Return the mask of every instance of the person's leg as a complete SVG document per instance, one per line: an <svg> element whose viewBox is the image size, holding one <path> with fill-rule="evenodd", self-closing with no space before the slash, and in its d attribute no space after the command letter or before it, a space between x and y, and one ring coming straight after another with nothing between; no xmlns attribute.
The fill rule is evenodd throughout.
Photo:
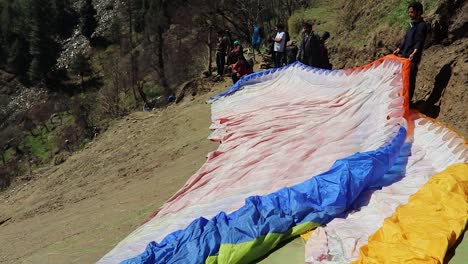
<svg viewBox="0 0 468 264"><path fill-rule="evenodd" d="M238 80L239 79L236 73L232 73L231 77L232 77L233 84L235 84Z"/></svg>
<svg viewBox="0 0 468 264"><path fill-rule="evenodd" d="M274 52L274 58L273 56L274 62L274 66L275 68L279 67L278 64L279 66L278 60L279 56L279 52L275 51Z"/></svg>
<svg viewBox="0 0 468 264"><path fill-rule="evenodd" d="M281 66L283 59L283 53L281 52L275 52L275 68L277 68Z"/></svg>
<svg viewBox="0 0 468 264"><path fill-rule="evenodd" d="M409 101L411 105L412 101L414 95L416 83L416 78L418 70L418 64L414 63L411 63L410 74L410 79L409 96Z"/></svg>
<svg viewBox="0 0 468 264"><path fill-rule="evenodd" d="M216 54L216 59L217 71L218 75L222 75L222 73L224 69L224 65L223 65L221 60L222 54L218 52Z"/></svg>
<svg viewBox="0 0 468 264"><path fill-rule="evenodd" d="M285 51L283 53L282 66L285 65L289 64L288 63L288 50L287 52L285 48Z"/></svg>
<svg viewBox="0 0 468 264"><path fill-rule="evenodd" d="M224 74L225 67L226 63L226 57L224 53L220 55L220 60L221 70L220 75L223 76Z"/></svg>

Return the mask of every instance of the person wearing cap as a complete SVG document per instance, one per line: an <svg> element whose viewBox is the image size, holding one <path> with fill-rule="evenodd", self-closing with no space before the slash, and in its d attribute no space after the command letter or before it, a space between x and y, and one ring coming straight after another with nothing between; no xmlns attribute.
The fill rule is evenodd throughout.
<svg viewBox="0 0 468 264"><path fill-rule="evenodd" d="M241 78L246 75L253 73L253 70L252 65L250 65L243 55L240 55L236 63L232 65L232 78L233 84L235 83Z"/></svg>
<svg viewBox="0 0 468 264"><path fill-rule="evenodd" d="M234 46L230 52L228 56L228 64L233 64L237 62L238 57L243 55L243 48L239 40L235 40L233 44L234 44Z"/></svg>

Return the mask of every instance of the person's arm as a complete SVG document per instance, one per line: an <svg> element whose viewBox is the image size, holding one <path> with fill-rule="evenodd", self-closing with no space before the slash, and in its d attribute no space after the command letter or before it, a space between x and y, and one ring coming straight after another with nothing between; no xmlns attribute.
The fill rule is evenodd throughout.
<svg viewBox="0 0 468 264"><path fill-rule="evenodd" d="M410 60L414 58L414 56L424 48L424 44L426 37L427 31L426 24L423 22L422 22L417 25L415 36L415 40L416 44L415 43L415 48L412 52L409 57Z"/></svg>
<svg viewBox="0 0 468 264"><path fill-rule="evenodd" d="M402 43L400 45L397 49L393 51L394 56L395 55L399 55L400 54L402 49L403 49L406 39L406 34L405 36Z"/></svg>
<svg viewBox="0 0 468 264"><path fill-rule="evenodd" d="M274 38L274 41L279 43L283 40L284 36L284 32L283 32L279 34L281 36L277 38Z"/></svg>
<svg viewBox="0 0 468 264"><path fill-rule="evenodd" d="M401 51L403 48L405 44L406 40L406 33L405 35L402 42L401 43L397 49L393 51L393 54L398 55L402 52Z"/></svg>
<svg viewBox="0 0 468 264"><path fill-rule="evenodd" d="M296 56L296 60L300 61L299 60L301 59L303 51L303 43L304 35L302 32L301 36L301 40L299 42L298 47L298 51Z"/></svg>
<svg viewBox="0 0 468 264"><path fill-rule="evenodd" d="M239 75L239 71L237 63L235 64L233 64L232 67L232 72L237 74L238 75Z"/></svg>

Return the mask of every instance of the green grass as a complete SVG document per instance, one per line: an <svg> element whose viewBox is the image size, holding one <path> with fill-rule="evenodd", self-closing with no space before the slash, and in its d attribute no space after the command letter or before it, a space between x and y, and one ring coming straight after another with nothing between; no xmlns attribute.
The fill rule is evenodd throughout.
<svg viewBox="0 0 468 264"><path fill-rule="evenodd" d="M308 20L315 21L314 27L314 31L319 32L327 31L333 34L337 31L337 24L336 19L337 13L336 8L332 5L328 5L326 6L318 7L314 7L306 9L302 9L297 11L289 18L288 23L288 28L292 37L293 38L297 38L302 28L302 22Z"/></svg>
<svg viewBox="0 0 468 264"><path fill-rule="evenodd" d="M405 26L408 25L409 19L407 12L407 8L409 4L414 0L400 0L397 4L394 9L389 12L383 14L386 14L381 21L388 24L391 26L407 27ZM419 2L421 2L424 7L424 14L429 14L435 11L439 0L423 0Z"/></svg>
<svg viewBox="0 0 468 264"><path fill-rule="evenodd" d="M7 149L4 154L5 161L8 162L12 159L15 153L15 151L14 150L10 148L11 149Z"/></svg>
<svg viewBox="0 0 468 264"><path fill-rule="evenodd" d="M42 138L39 136L35 137L31 135L28 135L25 140L25 145L30 149L32 154L37 157L41 158L43 160L48 160L50 156L51 151L53 150L55 146L55 141L54 143L55 138L53 134L55 133L51 132L45 132L45 130L43 130Z"/></svg>
<svg viewBox="0 0 468 264"><path fill-rule="evenodd" d="M359 11L359 16L355 22L352 30L345 33L344 37L347 40L339 39L341 46L347 46L353 48L362 48L367 44L369 38L373 33L385 30L385 28L399 28L403 30L407 27L409 20L407 13L407 6L412 0L398 0L375 2L370 1L365 3L365 6L357 5L346 5L346 9L343 9L343 2L339 1L327 1L323 0L314 2L313 7L305 9L297 10L288 21L289 30L293 38L297 39L297 36L300 29L300 25L303 20L315 20L316 24L313 30L319 32L328 31L333 36L345 29L346 25L351 22L347 18L349 14L353 14ZM424 16L432 14L436 9L439 3L439 0L421 0L424 7ZM350 15L351 20L353 15Z"/></svg>
<svg viewBox="0 0 468 264"><path fill-rule="evenodd" d="M74 118L72 116L62 112L63 116L63 120L62 125L56 124L55 129L51 129L53 126L49 120L47 124L50 130L48 132L45 128L41 127L34 130L34 134L43 134L35 137L30 134L26 137L23 143L26 147L30 149L32 154L36 157L40 158L44 162L50 160L51 152L58 147L58 140L63 130L69 125L74 122Z"/></svg>
<svg viewBox="0 0 468 264"><path fill-rule="evenodd" d="M157 84L153 81L151 80L146 82L143 89L149 99L154 99L161 95L161 88L159 88Z"/></svg>

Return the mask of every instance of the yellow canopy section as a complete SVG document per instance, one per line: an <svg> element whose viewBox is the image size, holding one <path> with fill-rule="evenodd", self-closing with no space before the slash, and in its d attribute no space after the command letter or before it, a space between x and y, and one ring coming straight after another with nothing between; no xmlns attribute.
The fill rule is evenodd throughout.
<svg viewBox="0 0 468 264"><path fill-rule="evenodd" d="M360 249L361 255L356 263L443 263L447 249L453 245L464 230L468 217L468 163L452 165L442 172L434 176L415 194L411 196L407 204L398 207L394 215L386 219L382 227L370 237L368 244Z"/></svg>

